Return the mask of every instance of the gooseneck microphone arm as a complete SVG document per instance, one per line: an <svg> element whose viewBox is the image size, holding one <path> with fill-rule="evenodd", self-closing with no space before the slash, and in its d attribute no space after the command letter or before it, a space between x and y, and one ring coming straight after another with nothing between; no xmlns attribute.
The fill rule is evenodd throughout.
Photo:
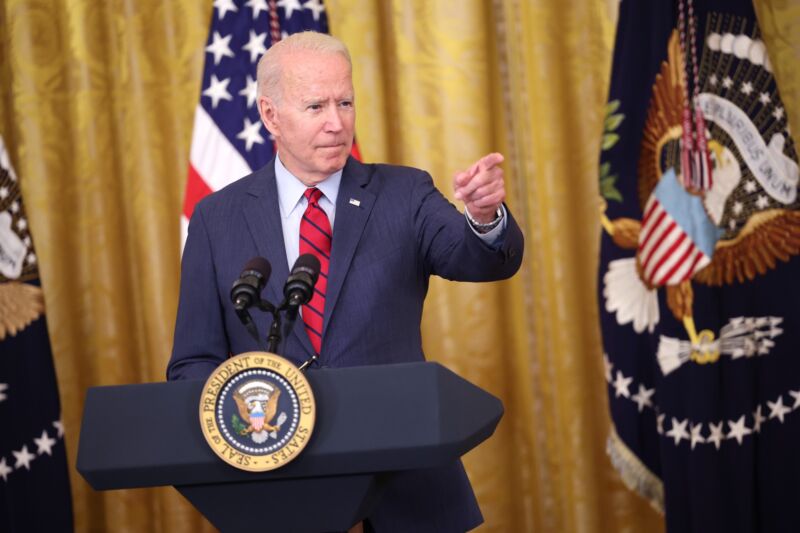
<svg viewBox="0 0 800 533"><path fill-rule="evenodd" d="M248 310L253 307L272 315L272 321L267 338L267 352L277 353L281 340L287 338L296 320L300 306L310 301L320 272L320 263L316 256L309 254L302 254L296 261L284 286L284 298L277 307L260 296L271 272L269 261L259 256L248 261L238 279L234 282L230 295L236 314L251 336L261 345L258 329ZM299 368L303 370L318 358L314 355ZM285 313L287 320L282 328L281 312Z"/></svg>

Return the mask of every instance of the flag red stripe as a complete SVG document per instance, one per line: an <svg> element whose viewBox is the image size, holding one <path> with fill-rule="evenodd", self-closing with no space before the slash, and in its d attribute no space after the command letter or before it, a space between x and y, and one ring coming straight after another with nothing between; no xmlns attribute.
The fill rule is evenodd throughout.
<svg viewBox="0 0 800 533"><path fill-rule="evenodd" d="M187 183L183 207L183 214L187 219L191 218L195 205L204 197L212 192L212 191L197 172L191 162L189 165Z"/></svg>
<svg viewBox="0 0 800 533"><path fill-rule="evenodd" d="M689 270L686 274L681 281L685 281L691 277L695 271L696 265L705 255L699 248L697 251L695 257Z"/></svg>
<svg viewBox="0 0 800 533"><path fill-rule="evenodd" d="M654 268L652 268L650 277L648 276L650 283L653 283L655 276L659 269L671 256L677 248L687 237L686 233L681 233L680 237L664 252L655 264Z"/></svg>
<svg viewBox="0 0 800 533"><path fill-rule="evenodd" d="M673 267L663 276L657 281L657 285L662 285L667 284L669 280L677 271L684 263L690 255L696 248L692 242L683 254ZM686 233L682 236L686 238ZM654 273L657 272L658 268ZM683 238L680 240L684 240Z"/></svg>
<svg viewBox="0 0 800 533"><path fill-rule="evenodd" d="M661 211L661 212L656 221L651 225L647 228L647 232L639 247L640 250L644 250L648 243L650 239L654 234L660 226L660 225L663 220L667 215L666 211Z"/></svg>
<svg viewBox="0 0 800 533"><path fill-rule="evenodd" d="M655 210L659 203L651 198L648 204L647 210L645 214L642 219L641 225L646 227L652 214Z"/></svg>
<svg viewBox="0 0 800 533"><path fill-rule="evenodd" d="M676 226L676 222L672 221L668 225L664 226L664 230L660 234L658 238L657 242L648 253L646 258L642 262L643 266L646 268L656 251L658 251L664 239L669 236L669 235ZM657 229L653 231L653 235L657 230Z"/></svg>

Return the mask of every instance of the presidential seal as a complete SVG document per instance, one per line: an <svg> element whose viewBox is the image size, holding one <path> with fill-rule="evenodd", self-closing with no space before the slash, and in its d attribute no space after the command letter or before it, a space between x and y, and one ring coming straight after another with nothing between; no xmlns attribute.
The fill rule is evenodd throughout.
<svg viewBox="0 0 800 533"><path fill-rule="evenodd" d="M277 469L295 459L306 446L312 433L315 419L315 401L309 384L302 372L288 360L274 354L265 352L247 352L228 359L214 371L204 386L199 409L202 432L211 449L223 460L238 469L259 472Z"/></svg>

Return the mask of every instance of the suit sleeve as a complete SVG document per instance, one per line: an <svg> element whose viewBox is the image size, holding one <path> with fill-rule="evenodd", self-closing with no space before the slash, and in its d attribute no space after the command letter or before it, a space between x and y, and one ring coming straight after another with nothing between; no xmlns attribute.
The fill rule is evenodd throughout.
<svg viewBox="0 0 800 533"><path fill-rule="evenodd" d="M428 173L422 173L414 182L410 202L418 243L418 249L427 273L456 281L494 281L511 277L520 267L524 249L524 239L521 231L507 207L508 220L504 236L498 247L489 246L473 232L463 214L438 191Z"/></svg>
<svg viewBox="0 0 800 533"><path fill-rule="evenodd" d="M188 379L206 379L214 369L229 356L229 344L224 326L223 309L219 294L211 244L201 203L196 208L189 225L188 235L182 260L180 291L172 354L167 370L167 380Z"/></svg>

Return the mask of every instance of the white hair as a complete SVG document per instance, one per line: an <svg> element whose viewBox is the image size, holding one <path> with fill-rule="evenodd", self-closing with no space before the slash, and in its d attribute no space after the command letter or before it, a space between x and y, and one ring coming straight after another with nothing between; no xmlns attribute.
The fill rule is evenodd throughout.
<svg viewBox="0 0 800 533"><path fill-rule="evenodd" d="M293 34L277 42L266 51L259 61L257 68L257 80L258 96L266 96L277 102L281 100L281 91L280 84L283 67L282 61L284 57L298 51L312 51L326 53L338 53L344 57L352 70L352 63L349 52L345 44L338 39L327 34L310 31L305 31Z"/></svg>

